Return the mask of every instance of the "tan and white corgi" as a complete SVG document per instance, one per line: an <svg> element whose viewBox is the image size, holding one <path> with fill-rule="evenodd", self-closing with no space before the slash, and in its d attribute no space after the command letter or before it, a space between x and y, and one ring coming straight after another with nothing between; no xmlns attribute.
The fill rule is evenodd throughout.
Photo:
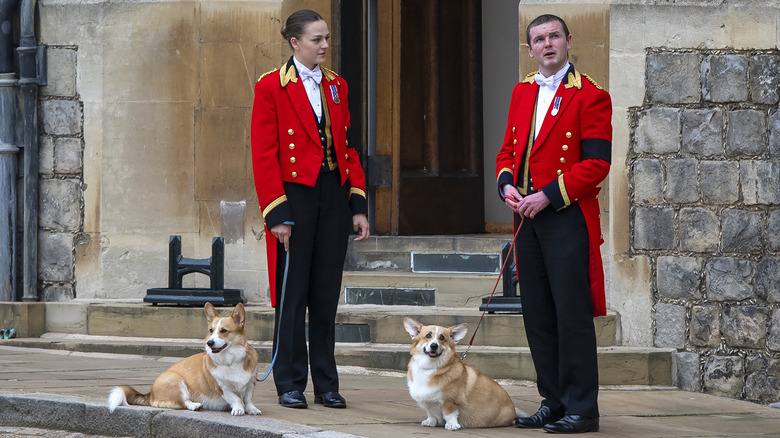
<svg viewBox="0 0 780 438"><path fill-rule="evenodd" d="M205 341L205 352L199 353L177 362L159 376L153 384L150 393L142 394L129 386L119 386L112 389L108 398L108 405L111 413L120 405L139 405L163 408L198 410L202 409L215 410L231 410L232 415L260 415L261 411L252 402L258 358L256 350L248 343L244 332L245 316L244 307L240 302L228 317L221 316L209 302L204 309L208 325L209 334Z"/></svg>
<svg viewBox="0 0 780 438"><path fill-rule="evenodd" d="M455 346L466 334L469 326L465 323L447 328L434 325L426 326L408 317L404 321L404 327L412 338L411 358L408 365L407 382L411 397L427 412L427 419L420 424L432 427L444 425L447 430L457 430L463 427L470 428L508 426L513 424L514 420L524 414L517 410L507 392L495 381L474 368L463 363L455 352Z"/></svg>

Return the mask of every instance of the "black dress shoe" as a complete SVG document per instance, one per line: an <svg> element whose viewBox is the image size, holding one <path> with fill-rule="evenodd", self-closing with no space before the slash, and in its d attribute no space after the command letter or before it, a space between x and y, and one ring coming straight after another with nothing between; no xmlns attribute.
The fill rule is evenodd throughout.
<svg viewBox="0 0 780 438"><path fill-rule="evenodd" d="M599 428L599 418L597 417L593 418L576 415L568 415L559 420L543 427L545 431L553 433L570 434L590 432L598 432Z"/></svg>
<svg viewBox="0 0 780 438"><path fill-rule="evenodd" d="M316 395L314 400L315 404L321 404L326 407L333 408L346 408L346 402L344 398L337 392L327 392L322 394Z"/></svg>
<svg viewBox="0 0 780 438"><path fill-rule="evenodd" d="M279 404L284 407L295 408L307 408L307 402L302 392L298 390L294 390L285 393L279 396Z"/></svg>
<svg viewBox="0 0 780 438"><path fill-rule="evenodd" d="M515 420L515 426L522 428L541 428L548 424L553 423L559 420L564 416L563 412L556 412L547 406L543 404L536 413L528 417L520 417Z"/></svg>

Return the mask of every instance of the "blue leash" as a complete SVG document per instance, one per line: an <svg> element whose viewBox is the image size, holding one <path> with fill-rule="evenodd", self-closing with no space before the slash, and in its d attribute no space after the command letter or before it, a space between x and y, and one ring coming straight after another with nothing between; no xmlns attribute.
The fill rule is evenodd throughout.
<svg viewBox="0 0 780 438"><path fill-rule="evenodd" d="M283 311L283 306L287 280L289 264L289 250L286 253L285 269L284 270L282 290L279 306L279 321L280 323ZM277 329L276 343L275 344L276 346L271 363L268 370L265 374L262 379L257 379L257 381L265 381L268 377L272 370L277 356L279 343L279 338L281 331L280 329Z"/></svg>

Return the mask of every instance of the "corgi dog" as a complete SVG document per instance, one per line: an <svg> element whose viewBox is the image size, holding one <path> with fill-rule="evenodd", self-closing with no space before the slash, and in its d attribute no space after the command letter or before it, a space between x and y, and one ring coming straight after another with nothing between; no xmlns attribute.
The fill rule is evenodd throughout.
<svg viewBox="0 0 780 438"><path fill-rule="evenodd" d="M205 351L186 358L174 364L154 381L149 394L142 394L129 386L119 386L112 389L108 398L108 406L111 413L119 406L137 405L176 409L202 410L231 410L231 414L236 416L245 414L260 415L261 411L252 402L258 357L256 350L248 344L244 331L245 313L243 304L239 303L229 316L221 316L211 303L206 303L204 310L208 324L209 334L205 341Z"/></svg>
<svg viewBox="0 0 780 438"><path fill-rule="evenodd" d="M516 418L525 415L516 409L507 392L494 380L484 375L476 369L463 363L455 352L455 346L466 334L469 326L465 323L447 328L434 325L426 326L408 317L403 322L405 328L412 338L411 358L408 364L407 382L411 397L427 412L427 419L420 424L431 427L444 425L447 430L457 430L463 427L470 428L509 426L513 424Z"/></svg>

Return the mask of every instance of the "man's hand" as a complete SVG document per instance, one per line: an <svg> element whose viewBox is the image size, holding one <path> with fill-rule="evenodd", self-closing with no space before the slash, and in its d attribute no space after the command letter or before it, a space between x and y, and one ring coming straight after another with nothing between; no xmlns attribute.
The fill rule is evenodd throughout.
<svg viewBox="0 0 780 438"><path fill-rule="evenodd" d="M518 204L516 211L522 217L528 217L533 219L536 214L550 204L550 202L546 195L541 191L540 191L523 198Z"/></svg>
<svg viewBox="0 0 780 438"><path fill-rule="evenodd" d="M289 250L289 243L291 235L292 227L289 225L281 223L274 226L269 230L277 239L279 241L283 243L285 248L285 252Z"/></svg>
<svg viewBox="0 0 780 438"><path fill-rule="evenodd" d="M506 184L504 187L504 202L512 211L516 212L522 197L514 186L510 184Z"/></svg>
<svg viewBox="0 0 780 438"><path fill-rule="evenodd" d="M366 240L369 236L369 226L366 214L357 214L353 216L353 227L354 231L358 232L359 234L353 241L361 241Z"/></svg>

